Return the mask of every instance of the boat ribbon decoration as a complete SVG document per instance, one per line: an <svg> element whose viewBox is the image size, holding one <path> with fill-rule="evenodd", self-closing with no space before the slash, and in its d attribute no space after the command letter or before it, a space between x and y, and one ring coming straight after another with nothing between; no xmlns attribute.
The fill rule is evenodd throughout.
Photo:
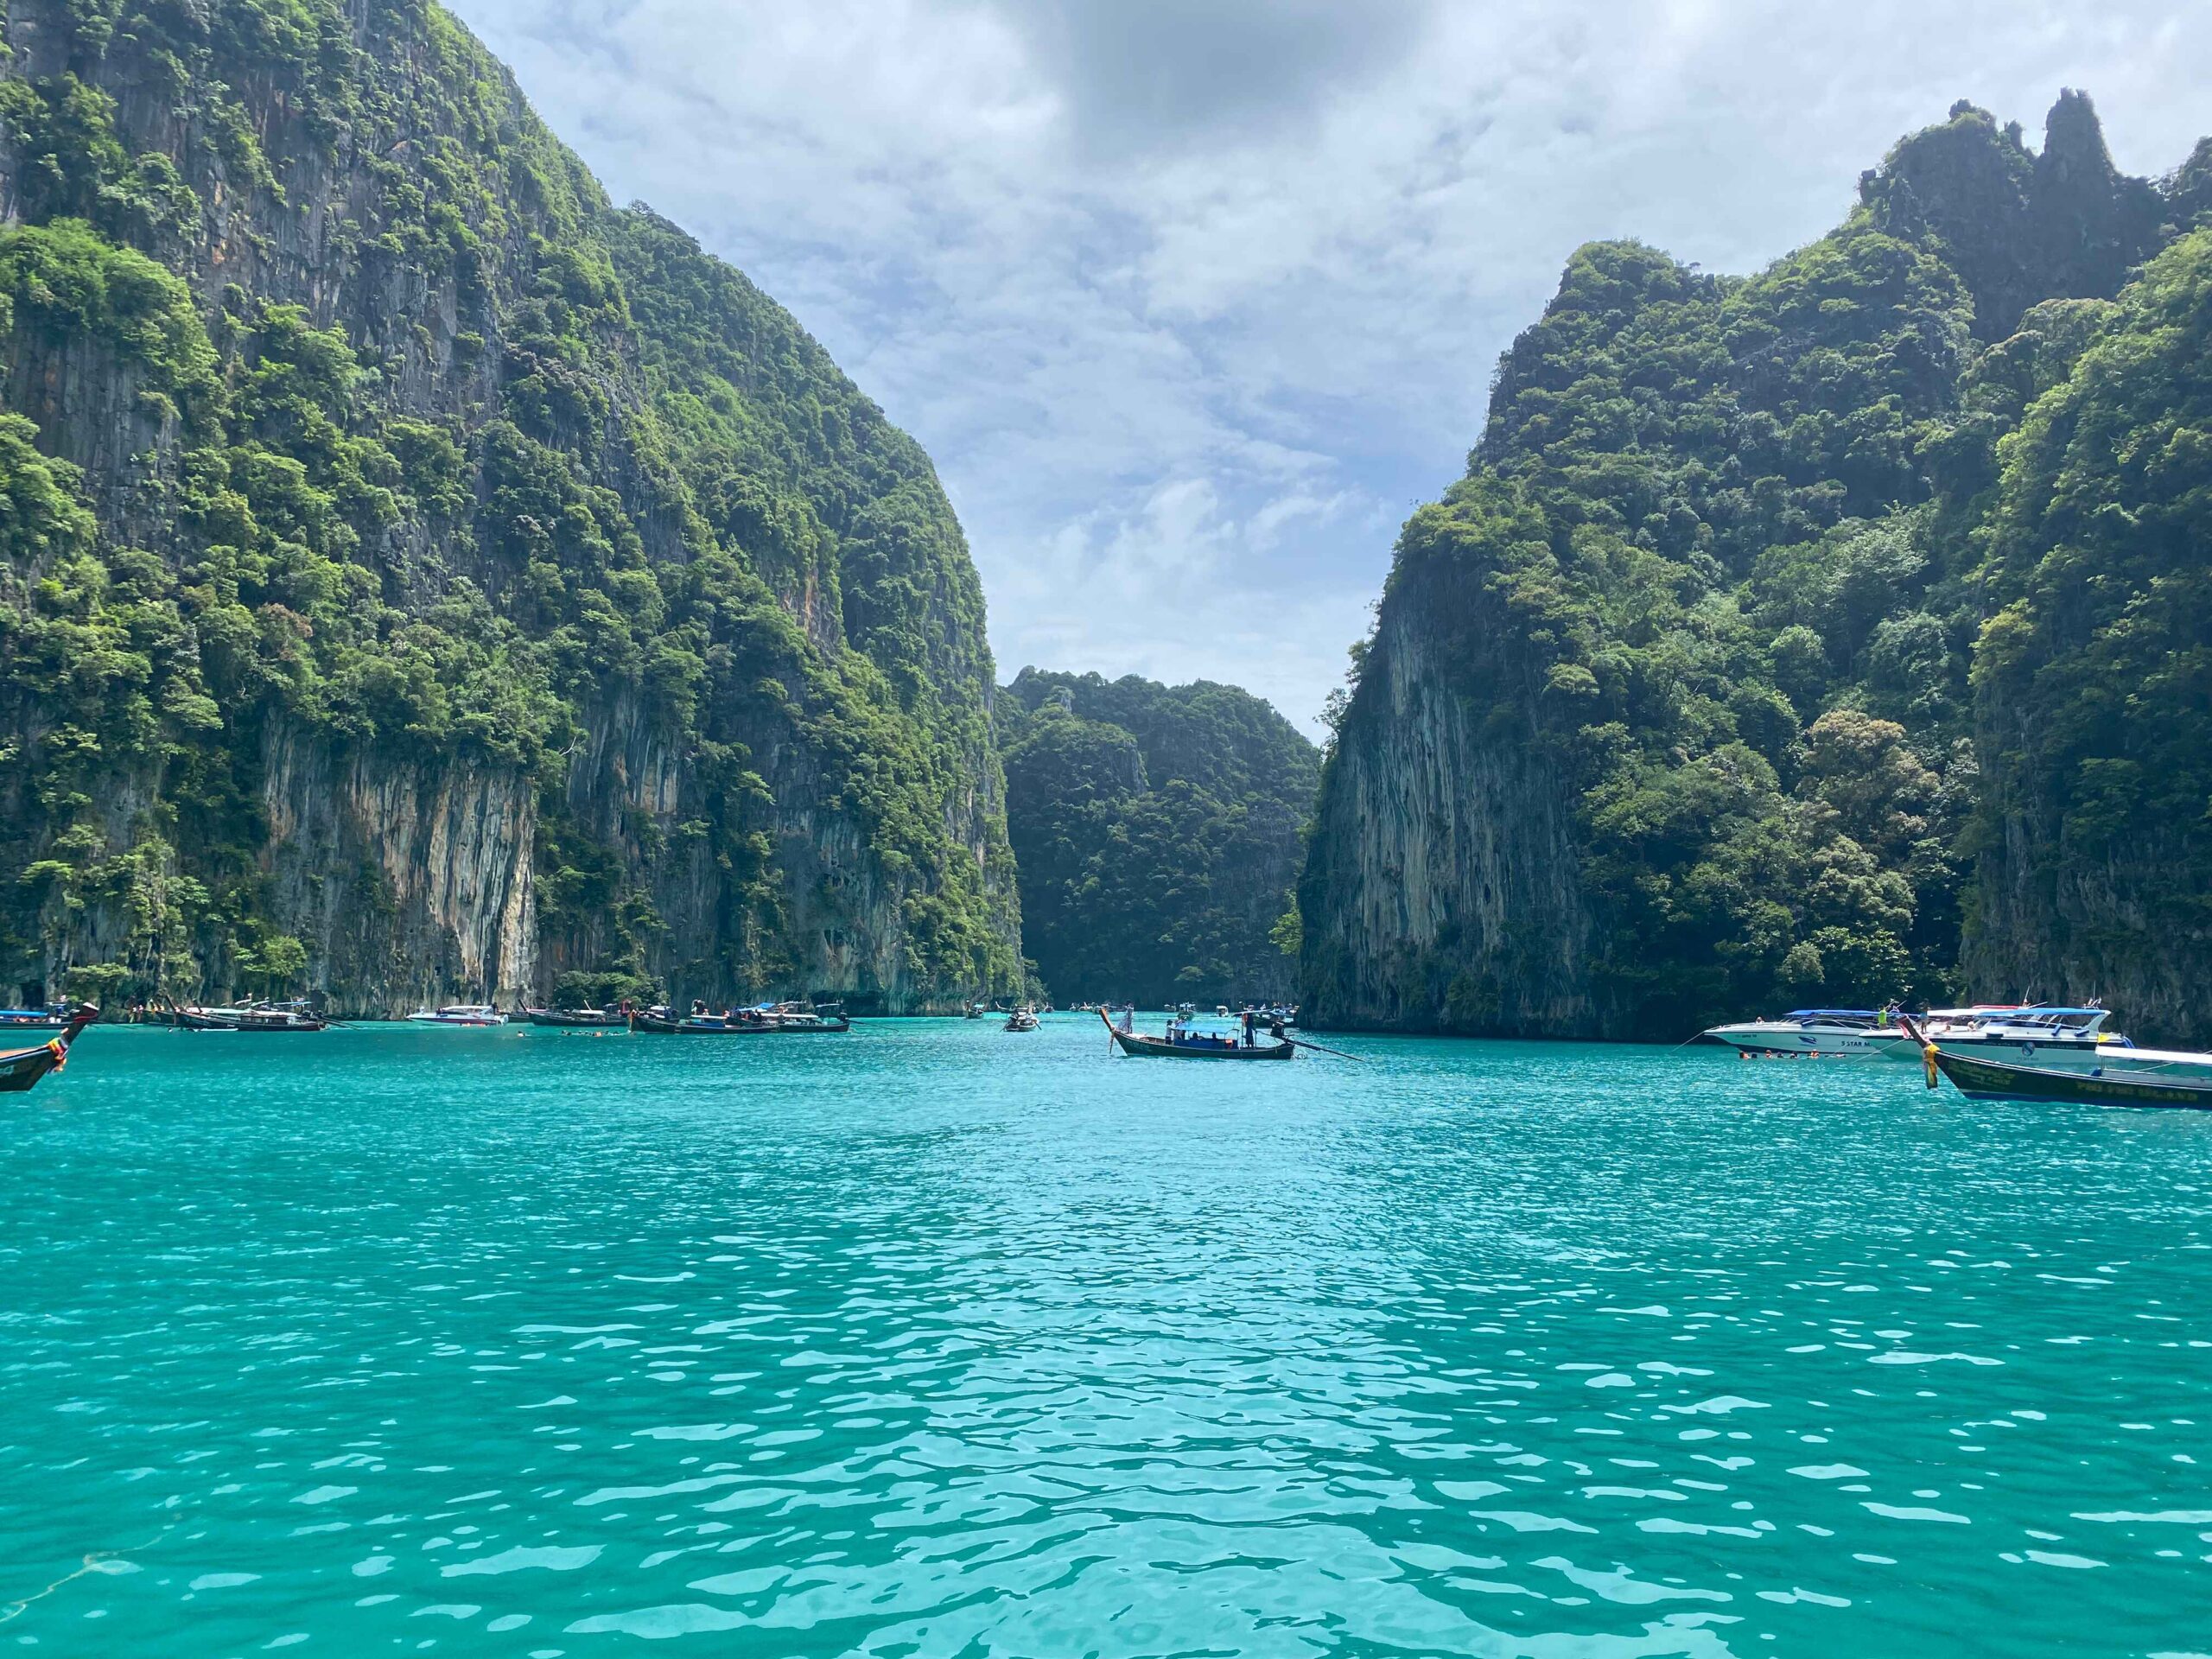
<svg viewBox="0 0 2212 1659"><path fill-rule="evenodd" d="M1937 1060L1936 1046L1910 1015L1899 1011L1897 1018L1900 1027L1911 1039L1919 1045L1923 1055L1925 1087L1933 1091L1940 1088L1941 1074Z"/></svg>

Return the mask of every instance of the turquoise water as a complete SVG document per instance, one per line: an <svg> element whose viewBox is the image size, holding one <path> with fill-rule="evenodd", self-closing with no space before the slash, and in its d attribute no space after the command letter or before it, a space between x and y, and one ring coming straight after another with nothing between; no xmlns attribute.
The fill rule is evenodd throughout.
<svg viewBox="0 0 2212 1659"><path fill-rule="evenodd" d="M385 1028L272 1038L95 1030L61 1077L0 1107L0 1642L50 1653L1165 1655L2171 1655L2212 1651L2212 1116L1974 1104L1923 1090L1913 1066L1742 1065L1719 1052L1349 1039L1374 1063L1236 1067L1109 1058L1096 1024L1064 1017L1023 1038L986 1022L867 1022L850 1037L743 1042Z"/></svg>

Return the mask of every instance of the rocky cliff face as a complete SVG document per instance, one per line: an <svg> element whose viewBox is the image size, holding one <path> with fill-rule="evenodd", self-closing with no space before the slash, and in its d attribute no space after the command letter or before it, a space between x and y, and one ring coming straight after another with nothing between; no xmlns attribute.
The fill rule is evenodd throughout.
<svg viewBox="0 0 2212 1659"><path fill-rule="evenodd" d="M1383 620L1367 657L1360 704L1347 721L1328 775L1327 814L1316 835L1300 890L1311 1018L1376 1028L1589 1038L1605 1035L1618 1021L1591 969L1598 924L1582 883L1573 830L1573 802L1557 772L1539 759L1525 724L1510 711L1495 719L1457 694L1432 654L1437 644L1421 623L1421 602L1408 594Z"/></svg>
<svg viewBox="0 0 2212 1659"><path fill-rule="evenodd" d="M645 209L615 210L481 48L431 0L13 1L0 79L0 315L8 425L0 433L0 721L5 721L0 978L56 995L73 974L113 994L211 995L267 983L296 937L308 965L289 981L357 1012L396 1012L435 997L523 997L571 970L653 982L678 996L823 991L886 1010L918 1007L1018 983L1018 925L978 580L930 464L773 302Z"/></svg>
<svg viewBox="0 0 2212 1659"><path fill-rule="evenodd" d="M435 1004L450 986L480 987L510 1007L532 987L537 946L531 855L536 831L536 795L530 779L513 772L453 762L419 766L371 751L341 753L288 721L277 721L266 734L260 774L273 911L296 930L332 986L381 988L385 1006Z"/></svg>
<svg viewBox="0 0 2212 1659"><path fill-rule="evenodd" d="M1545 314L1505 354L1466 479L1409 521L1326 766L1300 896L1306 1016L1324 1026L1675 1040L1713 1020L1797 1004L2104 993L2146 1032L2212 1036L2198 938L2212 868L2202 830L2206 734L2175 666L2200 660L2207 524L2201 511L2202 269L2203 152L2161 186L2117 173L2086 98L2069 92L2051 111L2041 152L1972 105L1897 147L1838 231L1746 280L1707 276L1635 243L1579 250Z"/></svg>
<svg viewBox="0 0 2212 1659"><path fill-rule="evenodd" d="M2009 337L2029 307L2051 298L2107 297L2117 292L2129 270L2159 245L2166 204L2151 181L2122 175L2111 160L2097 117L2086 95L2069 89L2049 111L2042 150L2029 150L2017 123L1999 129L1987 113L1961 101L1946 124L1909 137L1862 185L1862 198L1886 229L1936 242L1974 296L1975 333L1986 341Z"/></svg>

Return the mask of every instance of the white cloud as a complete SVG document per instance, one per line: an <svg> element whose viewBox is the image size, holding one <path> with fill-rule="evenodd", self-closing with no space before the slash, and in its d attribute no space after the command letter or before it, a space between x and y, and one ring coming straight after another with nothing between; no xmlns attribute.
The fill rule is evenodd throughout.
<svg viewBox="0 0 2212 1659"><path fill-rule="evenodd" d="M2154 173L2180 162L2207 118L2198 72L2212 57L2212 12L2136 0L1834 5L1689 0L1562 6L1554 0L460 0L460 9L619 198L644 197L776 295L934 456L984 574L999 662L1243 683L1310 721L1361 631L1404 512L1455 478L1477 436L1494 357L1541 305L1571 248L1592 238L1633 234L1715 269L1746 270L1826 230L1892 141L1966 95L2034 130L2061 84L2092 91L2123 167Z"/></svg>

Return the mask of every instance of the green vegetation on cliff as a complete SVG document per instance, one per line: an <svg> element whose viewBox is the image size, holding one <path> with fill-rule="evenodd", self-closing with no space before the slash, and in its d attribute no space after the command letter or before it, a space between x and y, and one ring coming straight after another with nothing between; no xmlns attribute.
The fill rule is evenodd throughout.
<svg viewBox="0 0 2212 1659"><path fill-rule="evenodd" d="M645 209L614 210L479 46L431 0L14 1L0 93L0 305L7 413L0 418L0 980L57 981L83 963L119 965L126 990L214 993L267 972L266 939L307 938L306 978L360 1006L461 989L518 994L563 971L637 975L701 994L822 986L898 1007L1017 982L1015 901L988 710L992 676L976 575L930 464L773 302ZM383 867L391 811L448 836L520 838L509 880L480 845L464 872ZM338 779L344 803L302 796L277 760L306 748ZM340 869L296 849L343 847Z"/></svg>
<svg viewBox="0 0 2212 1659"><path fill-rule="evenodd" d="M1050 993L1064 1000L1229 1002L1287 996L1294 970L1277 937L1296 874L1319 760L1314 747L1263 701L1235 688L1203 682L1172 688L1130 676L1116 681L1028 669L999 693L998 718L1005 759L1009 831L1021 877L1025 949Z"/></svg>
<svg viewBox="0 0 2212 1659"><path fill-rule="evenodd" d="M2046 912L2075 861L2160 834L2167 906L2138 885L2110 920L2152 956L2206 937L2205 779L2201 585L2208 557L2202 359L2206 238L2184 236L2121 294L2131 270L2199 212L2189 168L2161 190L2113 171L2086 99L2065 95L2039 156L1971 105L1897 147L1840 229L1749 279L1704 276L1638 244L1592 245L1573 257L1552 304L1503 357L1467 478L1406 524L1375 640L1357 653L1305 882L1306 1001L1324 1020L1443 1029L1573 1029L1585 1034L1677 1036L1711 1019L1793 1001L1943 1001L1959 993L2126 994L2117 963L2056 950L2031 963L1977 932L1994 881L2043 887ZM1420 659L1468 733L1461 763L1531 768L1548 782L1524 800L1463 800L1441 838L1456 859L1481 858L1484 811L1563 817L1574 862L1566 899L1540 917L1435 918L1425 938L1376 938L1374 882L1407 860L1375 798L1405 680L1392 663ZM1509 982L1532 961L1528 928L1573 937L1545 1017ZM2021 823L2040 825L2032 874L1999 869ZM1960 967L1962 934L1982 975L1970 987Z"/></svg>
<svg viewBox="0 0 2212 1659"><path fill-rule="evenodd" d="M2133 985L2171 1030L2212 1033L2212 224L2180 239L2071 342L2072 367L2032 401L1998 451L1999 484L1973 544L1982 556L1983 590L2002 604L1982 628L1972 662L1983 785L1971 843L1980 855L1980 923L1968 959L2062 984Z"/></svg>

